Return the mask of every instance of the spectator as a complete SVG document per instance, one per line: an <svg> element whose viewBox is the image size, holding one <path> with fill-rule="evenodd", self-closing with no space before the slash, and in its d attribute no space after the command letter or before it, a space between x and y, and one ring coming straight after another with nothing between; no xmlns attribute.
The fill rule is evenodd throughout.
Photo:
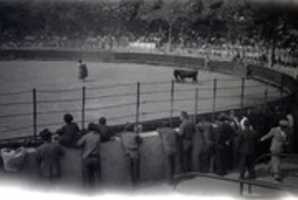
<svg viewBox="0 0 298 200"><path fill-rule="evenodd" d="M137 129L133 124L127 124L125 127L124 132L121 133L121 140L124 150L125 154L127 157L129 161L130 167L130 173L131 181L133 185L134 186L138 184L140 177L140 159L139 150L140 138L136 132L134 132L134 128Z"/></svg>
<svg viewBox="0 0 298 200"><path fill-rule="evenodd" d="M237 116L236 117L235 112L236 111L232 110L229 112L230 124L233 128L234 130L238 130L240 127L240 123Z"/></svg>
<svg viewBox="0 0 298 200"><path fill-rule="evenodd" d="M82 172L84 185L94 187L96 182L96 178L101 178L101 172L100 151L100 145L101 137L96 124L90 123L88 126L88 132L78 140L77 145L78 146L83 148L82 153Z"/></svg>
<svg viewBox="0 0 298 200"><path fill-rule="evenodd" d="M287 120L280 120L279 122L279 126L271 129L268 134L267 134L260 139L261 142L266 140L272 137L270 149L272 155L271 156L271 163L270 161L271 169L273 174L273 178L278 181L282 180L280 167L281 161L281 156L280 154L284 151L284 147L286 143L287 139L287 135L286 131L287 131L288 124Z"/></svg>
<svg viewBox="0 0 298 200"><path fill-rule="evenodd" d="M195 133L196 130L195 125L189 118L188 113L184 111L183 110L180 114L180 118L182 122L180 125L178 135L179 133L179 141L180 161L182 166L182 170L185 172L193 170L192 169L192 163L193 137Z"/></svg>
<svg viewBox="0 0 298 200"><path fill-rule="evenodd" d="M52 142L52 134L48 129L44 129L44 130L40 132L40 136L43 142L43 144L37 148L37 158L39 165L39 172L40 176L47 179L51 181L53 181L57 179L61 176L61 168L60 161L63 155L64 155L64 151L62 147L57 143Z"/></svg>
<svg viewBox="0 0 298 200"><path fill-rule="evenodd" d="M220 121L216 140L215 149L215 157L216 173L220 175L224 175L226 174L228 169L232 166L233 161L232 148L232 140L234 135L234 131L230 125L229 118L225 115L223 114L219 116L219 121Z"/></svg>
<svg viewBox="0 0 298 200"><path fill-rule="evenodd" d="M60 137L60 144L61 144L67 147L73 147L75 146L77 141L80 136L80 132L79 128L77 124L73 122L73 116L70 114L65 114L64 116L64 120L65 124L62 128L57 130L57 133Z"/></svg>
<svg viewBox="0 0 298 200"><path fill-rule="evenodd" d="M167 163L169 170L169 181L172 182L175 172L176 167L177 147L177 133L174 129L170 128L169 122L168 121L164 121L161 127L157 129L157 131L161 139L163 150L166 156Z"/></svg>
<svg viewBox="0 0 298 200"><path fill-rule="evenodd" d="M243 179L245 178L245 173L247 169L248 171L248 178L255 178L255 174L254 163L255 159L257 135L256 133L250 124L248 120L244 120L244 129L240 131L239 138L238 150L239 154L239 162L240 178Z"/></svg>
<svg viewBox="0 0 298 200"><path fill-rule="evenodd" d="M198 171L203 171L204 162L203 158L205 151L206 147L206 143L204 125L200 120L196 126L196 131L193 137L193 170Z"/></svg>
<svg viewBox="0 0 298 200"><path fill-rule="evenodd" d="M212 124L208 118L204 117L203 116L200 122L199 122L197 126L200 132L201 130L202 132L203 146L204 146L203 151L201 155L201 159L200 170L202 172L209 172L213 165L214 151L214 146L215 140L213 132Z"/></svg>
<svg viewBox="0 0 298 200"><path fill-rule="evenodd" d="M240 121L239 121L237 116L235 114L234 110L229 111L230 125L233 128L234 132L234 136L232 141L233 157L233 164L232 168L237 167L239 155L238 154L237 146L239 138L239 133L241 129Z"/></svg>
<svg viewBox="0 0 298 200"><path fill-rule="evenodd" d="M98 130L100 132L101 136L101 140L102 142L106 142L110 140L113 135L112 134L111 129L107 126L106 122L106 118L104 117L102 117L99 119Z"/></svg>
<svg viewBox="0 0 298 200"><path fill-rule="evenodd" d="M290 110L289 108L287 111L286 118L288 122L288 143L289 143L288 145L287 152L292 153L296 152L295 151L295 143L294 126L295 124L294 117L291 111Z"/></svg>

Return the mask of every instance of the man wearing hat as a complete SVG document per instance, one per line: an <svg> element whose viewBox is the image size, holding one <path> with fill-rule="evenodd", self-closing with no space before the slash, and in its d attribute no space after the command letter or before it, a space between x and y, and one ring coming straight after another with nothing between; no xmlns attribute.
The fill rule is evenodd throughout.
<svg viewBox="0 0 298 200"><path fill-rule="evenodd" d="M271 129L268 134L267 134L260 139L261 142L266 140L272 137L270 149L272 155L271 156L271 168L273 175L274 179L278 181L281 181L281 174L280 170L281 158L280 154L284 151L284 146L286 145L287 141L287 133L288 121L285 119L283 119L279 121L279 126Z"/></svg>

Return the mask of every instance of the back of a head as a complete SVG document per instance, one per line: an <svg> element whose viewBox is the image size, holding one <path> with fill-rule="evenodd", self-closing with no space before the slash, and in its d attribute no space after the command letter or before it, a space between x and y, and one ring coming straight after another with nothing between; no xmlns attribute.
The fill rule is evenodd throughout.
<svg viewBox="0 0 298 200"><path fill-rule="evenodd" d="M243 123L244 126L247 130L250 126L250 123L248 119L245 119Z"/></svg>
<svg viewBox="0 0 298 200"><path fill-rule="evenodd" d="M105 117L101 117L100 119L99 117L99 124L102 125L106 125L106 118Z"/></svg>
<svg viewBox="0 0 298 200"><path fill-rule="evenodd" d="M131 132L134 130L134 125L131 123L127 123L124 128L124 131Z"/></svg>
<svg viewBox="0 0 298 200"><path fill-rule="evenodd" d="M181 114L180 114L183 119L189 119L188 113L185 111L181 111Z"/></svg>
<svg viewBox="0 0 298 200"><path fill-rule="evenodd" d="M221 113L221 115L220 113L218 117L219 121L224 122L228 120L229 120L229 118L225 113Z"/></svg>
<svg viewBox="0 0 298 200"><path fill-rule="evenodd" d="M143 130L143 128L142 124L135 124L134 127L134 132L142 132Z"/></svg>
<svg viewBox="0 0 298 200"><path fill-rule="evenodd" d="M279 126L284 129L285 128L287 128L289 124L287 119L282 118L282 119L279 120Z"/></svg>
<svg viewBox="0 0 298 200"><path fill-rule="evenodd" d="M70 114L65 114L64 117L64 122L70 124L73 120L73 116Z"/></svg>
<svg viewBox="0 0 298 200"><path fill-rule="evenodd" d="M40 136L43 141L47 141L47 142L51 141L52 135L52 134L48 129L44 129L40 132Z"/></svg>
<svg viewBox="0 0 298 200"><path fill-rule="evenodd" d="M96 124L94 123L89 123L88 126L88 131L90 132L94 132L99 133L99 130Z"/></svg>

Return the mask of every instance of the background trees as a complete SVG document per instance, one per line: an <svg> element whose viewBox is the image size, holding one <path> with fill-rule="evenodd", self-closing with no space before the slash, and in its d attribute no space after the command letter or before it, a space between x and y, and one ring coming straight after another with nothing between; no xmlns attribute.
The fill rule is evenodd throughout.
<svg viewBox="0 0 298 200"><path fill-rule="evenodd" d="M69 0L51 1L18 0L14 1L0 1L0 30L1 36L10 37L15 39L19 39L28 35L54 35L72 37L80 37L95 36L105 34L121 35L127 32L131 33L137 36L146 35L150 33L160 33L170 49L173 42L177 43L181 40L181 36L196 39L198 34L208 39L215 37L224 37L234 43L245 43L251 40L265 40L264 45L271 50L271 57L274 62L274 56L275 48L284 46L296 48L298 33L297 8L275 4L266 4L264 5L247 0L119 0L81 1Z"/></svg>

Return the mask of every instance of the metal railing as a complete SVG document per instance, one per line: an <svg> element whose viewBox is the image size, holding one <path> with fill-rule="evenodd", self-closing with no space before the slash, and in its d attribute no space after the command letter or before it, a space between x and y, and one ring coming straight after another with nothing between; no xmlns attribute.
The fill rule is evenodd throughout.
<svg viewBox="0 0 298 200"><path fill-rule="evenodd" d="M216 180L230 182L239 184L239 194L242 196L244 193L244 184L248 185L248 193L252 194L252 186L265 188L274 190L285 191L296 193L298 192L298 187L293 185L280 184L276 183L271 183L267 181L256 180L250 179L241 179L231 178L214 175L197 172L186 172L188 173L179 174L175 175L174 178L173 185L176 190L177 186L177 185L183 181L198 177Z"/></svg>
<svg viewBox="0 0 298 200"><path fill-rule="evenodd" d="M246 106L267 103L270 98L278 98L282 96L278 91L269 91L266 85L259 83L248 84L244 78L236 78L234 79L227 79L201 80L198 84L194 83L181 84L173 81L116 84L110 85L85 86L74 88L56 89L58 90L51 89L47 90L43 89L32 89L32 91L21 91L17 92L1 93L0 108L2 113L0 116L2 127L12 126L1 131L1 134L5 134L7 138L29 135L36 137L41 129L50 127L55 128L62 125L64 121L56 119L61 119L63 114L68 113L72 113L75 117L77 123L80 123L82 129L86 128L86 123L97 121L100 115L105 115L110 124L122 122L134 122L138 123L143 121L160 118L168 118L172 121L173 117L183 110L187 111L192 115L196 117L198 113L223 111L230 109L243 108ZM238 83L235 85L224 84L232 82ZM18 133L24 133L20 136Z"/></svg>

